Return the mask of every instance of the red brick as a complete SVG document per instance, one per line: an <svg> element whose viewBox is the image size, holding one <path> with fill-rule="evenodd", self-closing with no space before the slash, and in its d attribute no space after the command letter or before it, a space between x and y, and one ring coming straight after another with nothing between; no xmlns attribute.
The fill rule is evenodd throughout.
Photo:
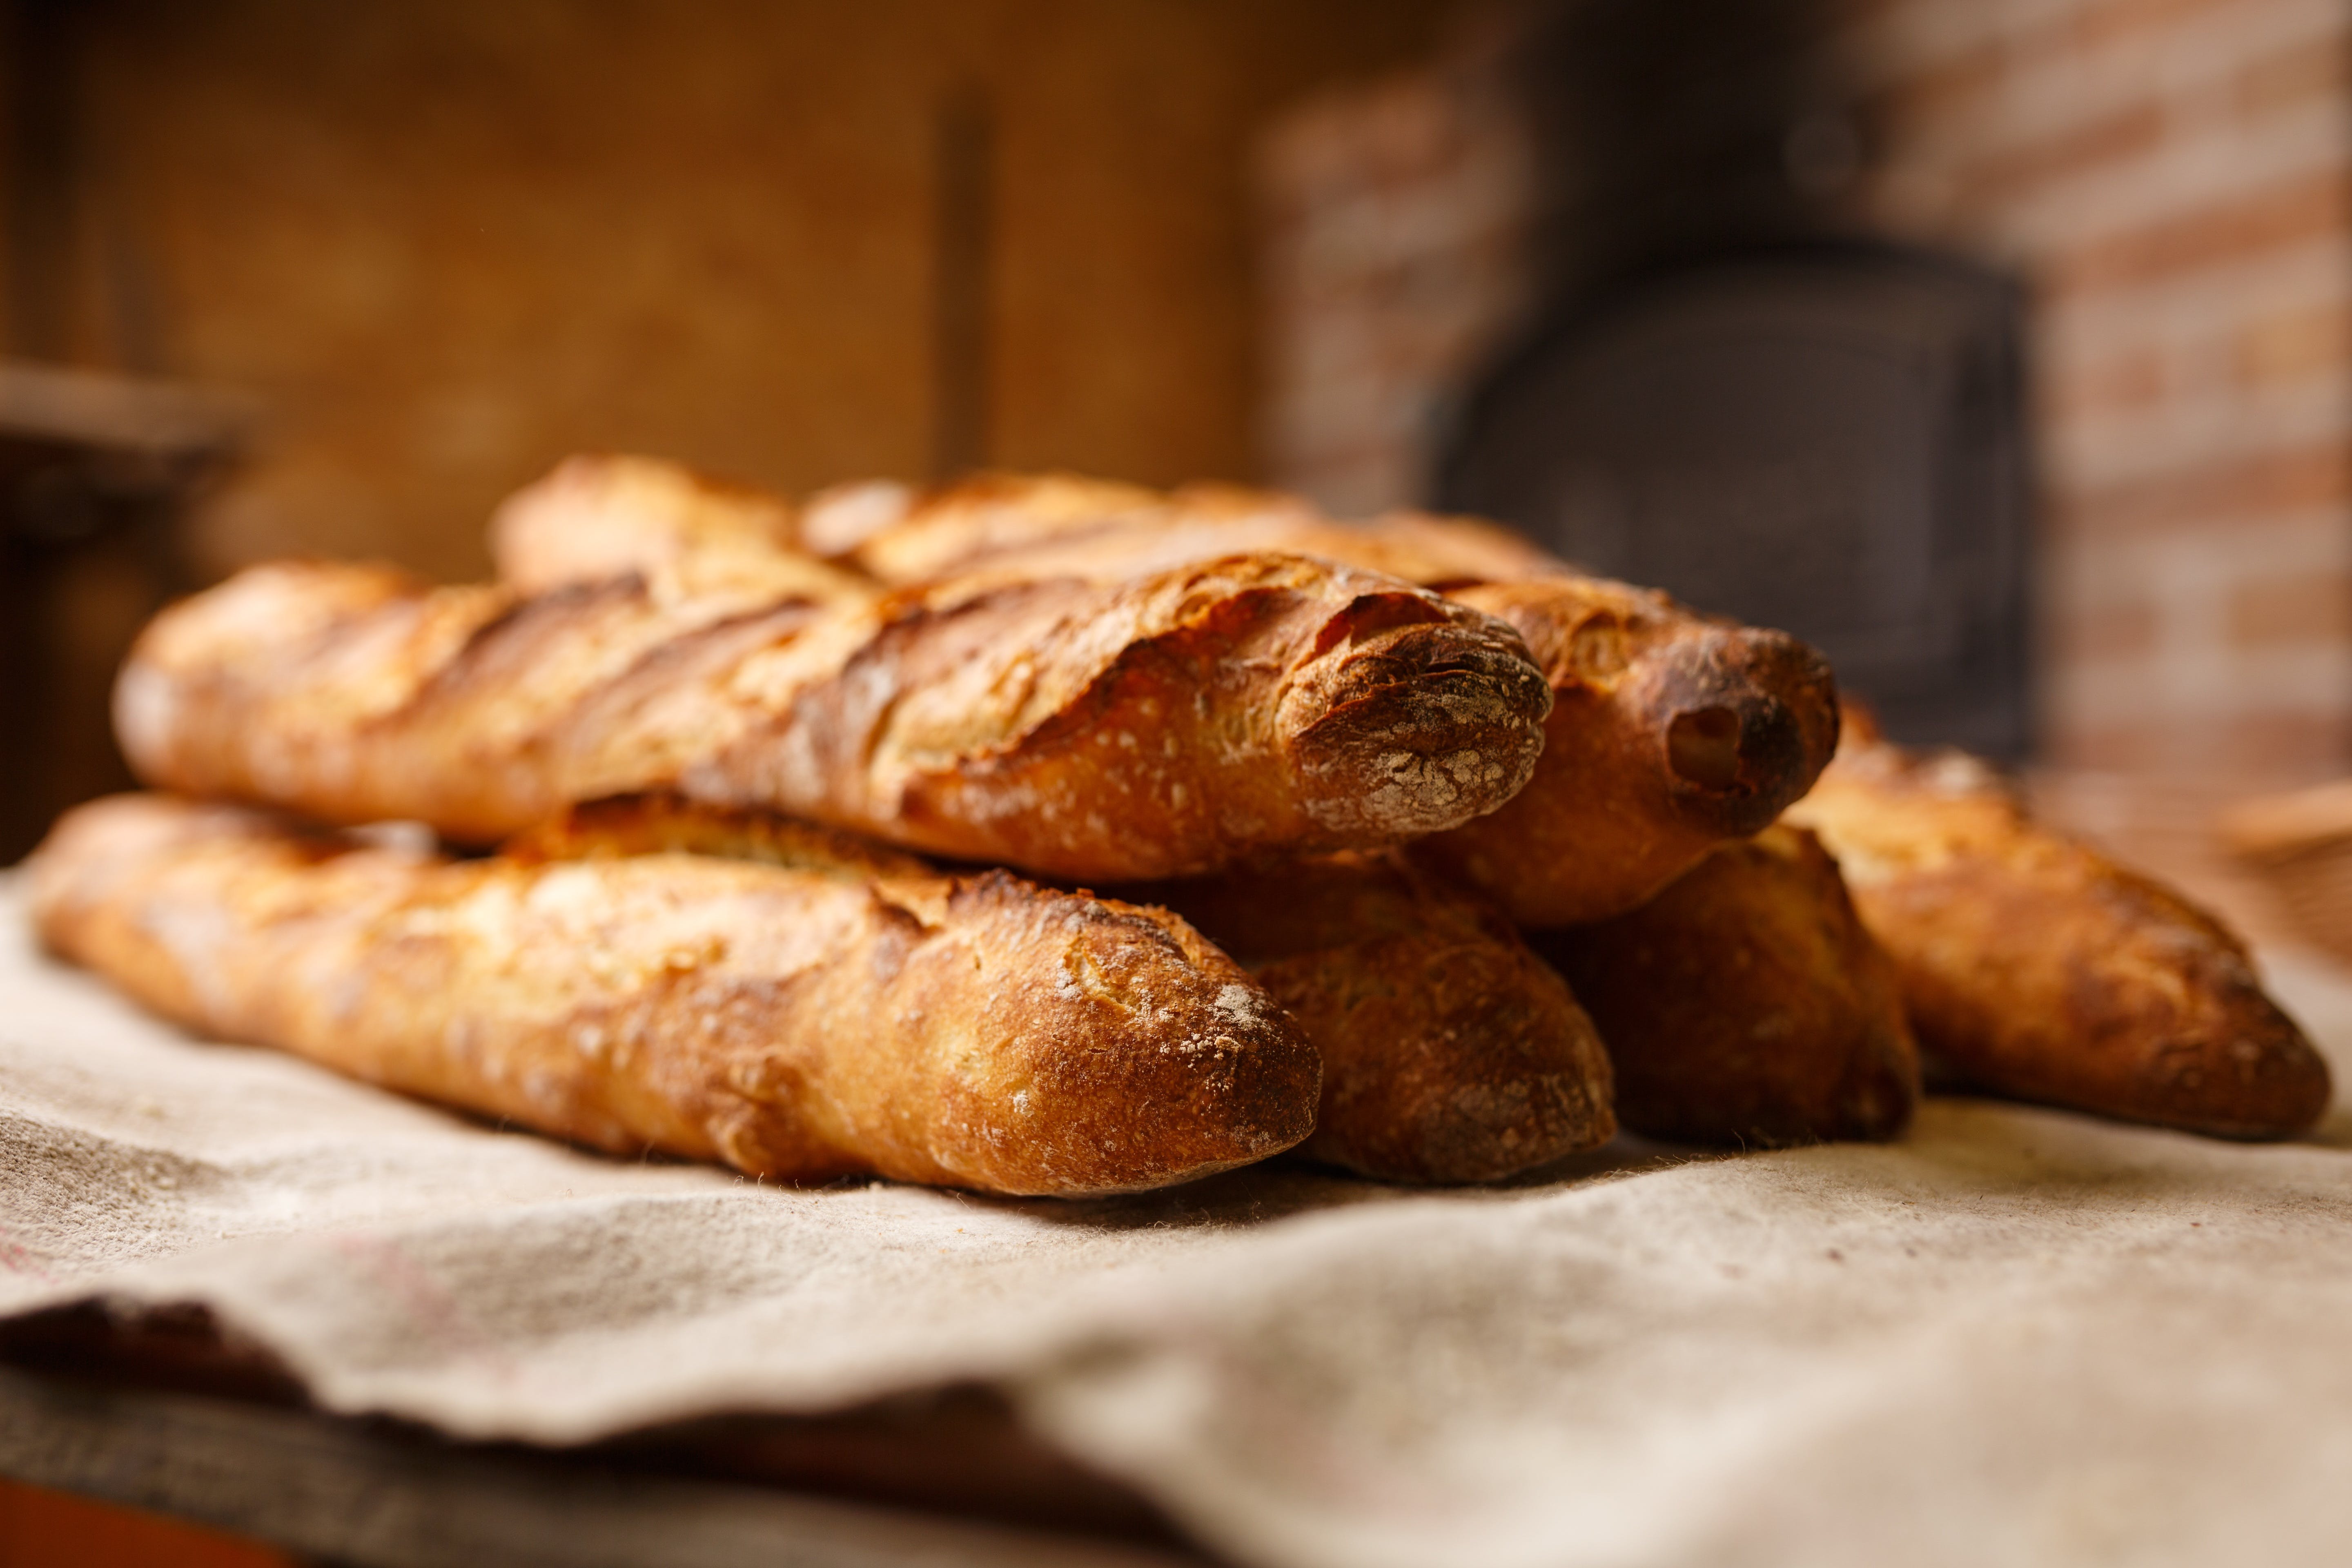
<svg viewBox="0 0 2352 1568"><path fill-rule="evenodd" d="M2338 300L2272 314L2244 324L2233 337L2231 372L2236 384L2250 389L2264 389L2325 378L2341 378L2352 372L2352 306Z"/></svg>
<svg viewBox="0 0 2352 1568"><path fill-rule="evenodd" d="M1920 68L1897 60L1884 63L1888 73L1865 100L1881 124L1895 130L1970 110L1999 89L2021 62L2082 57L2133 35L2163 32L2203 14L2241 12L2246 0L2105 0L2057 15L2034 30L1989 38ZM1948 0L1874 0L1871 5L1855 6L1853 26L1871 25L1903 5L1951 3Z"/></svg>
<svg viewBox="0 0 2352 1568"><path fill-rule="evenodd" d="M2352 234L2352 172L2334 167L2243 195L2209 202L2156 221L2061 251L2045 258L2041 278L2053 299L2101 289L2155 282L2324 237Z"/></svg>
<svg viewBox="0 0 2352 1568"><path fill-rule="evenodd" d="M1857 108L1897 153L1906 142L1921 139L1923 129L1969 113L1998 90L2011 69L2014 57L2005 46L1997 41L1975 47L1923 69L1897 70L1864 95Z"/></svg>
<svg viewBox="0 0 2352 1568"><path fill-rule="evenodd" d="M2242 15L2246 0L2102 0L2082 5L2032 39L2033 48L2069 48L2087 52L2131 36L2162 31L2201 14Z"/></svg>
<svg viewBox="0 0 2352 1568"><path fill-rule="evenodd" d="M2352 583L2340 574L2324 573L2240 584L2230 592L2226 632L2231 645L2242 647L2264 647L2308 644L2326 644L2345 647L2352 658Z"/></svg>
<svg viewBox="0 0 2352 1568"><path fill-rule="evenodd" d="M1961 163L1955 178L1969 205L1980 205L2015 200L2039 185L2087 174L2139 156L2158 145L2165 138L2168 118L2161 105L2145 102L2129 105L2104 116L1972 163Z"/></svg>
<svg viewBox="0 0 2352 1568"><path fill-rule="evenodd" d="M2303 40L2253 62L2240 69L2233 85L2233 100L2242 112L2256 116L2298 107L2315 100L2340 99L2352 92L2352 39L2337 38L2330 44Z"/></svg>
<svg viewBox="0 0 2352 1568"><path fill-rule="evenodd" d="M2340 439L2280 450L2230 457L2188 469L2112 486L2055 494L2055 520L2062 528L2091 534L2168 531L2232 526L2242 520L2352 502L2352 458Z"/></svg>
<svg viewBox="0 0 2352 1568"><path fill-rule="evenodd" d="M2145 603L2126 603L2074 611L2061 617L2051 629L2051 653L2063 663L2125 659L2146 654L2155 647L2161 621L2154 605Z"/></svg>
<svg viewBox="0 0 2352 1568"><path fill-rule="evenodd" d="M2302 782L2340 772L2352 765L2352 727L2341 712L2317 711L2190 715L2109 726L2085 722L2051 740L2049 762L2060 766L2109 772L2227 779L2249 785L2266 777L2283 782Z"/></svg>
<svg viewBox="0 0 2352 1568"><path fill-rule="evenodd" d="M2143 410L2160 404L2177 390L2168 355L2159 351L2146 350L2107 356L2077 370L2047 374L2039 389L2040 412L2046 422L2062 426L2084 418Z"/></svg>

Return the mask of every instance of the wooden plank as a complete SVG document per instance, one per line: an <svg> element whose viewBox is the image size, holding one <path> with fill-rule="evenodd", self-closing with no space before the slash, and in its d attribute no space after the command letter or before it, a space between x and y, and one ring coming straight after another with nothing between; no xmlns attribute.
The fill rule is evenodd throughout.
<svg viewBox="0 0 2352 1568"><path fill-rule="evenodd" d="M553 1454L468 1447L346 1419L196 1396L115 1388L0 1367L0 1475L187 1519L362 1568L429 1568L457 1561L498 1568L739 1568L750 1561L782 1568L1176 1568L1200 1560L1150 1549L886 1510L755 1489L642 1476Z"/></svg>

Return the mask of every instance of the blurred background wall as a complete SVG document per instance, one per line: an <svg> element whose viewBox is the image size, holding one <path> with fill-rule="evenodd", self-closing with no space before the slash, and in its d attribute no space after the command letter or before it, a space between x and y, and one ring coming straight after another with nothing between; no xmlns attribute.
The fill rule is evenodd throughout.
<svg viewBox="0 0 2352 1568"><path fill-rule="evenodd" d="M1907 241L2008 273L2022 290L2035 520L2030 553L2032 749L2048 766L2206 781L2219 792L2333 773L2352 761L2352 10L2336 0L1861 0L1813 9L1804 42L1813 77L1779 122L1790 182L1823 184L1817 228ZM1282 118L1260 144L1259 180L1268 224L1271 386L1264 424L1273 476L1352 510L1398 504L1429 494L1465 396L1543 308L1545 230L1559 208L1546 184L1543 118L1564 77L1514 77L1509 26L1470 35L1424 67L1321 95ZM1687 105L1659 96L1655 117L1681 122L1626 133L1673 137L1691 123ZM1738 8L1682 4L1686 19ZM1717 76L1717 98L1737 92L1738 75Z"/></svg>
<svg viewBox="0 0 2352 1568"><path fill-rule="evenodd" d="M262 401L253 459L197 518L190 543L201 573L291 549L388 555L449 576L482 569L481 521L496 499L575 447L644 447L787 489L936 466L943 374L984 378L982 430L953 460L1078 466L1158 480L1253 471L1253 268L1242 149L1267 112L1307 88L1427 53L1444 7L1431 0L874 0L855 5L739 0L362 0L359 3L18 0L16 97L57 98L69 140L15 165L63 211L34 211L14 258L42 279L14 292L17 352L236 387ZM940 291L972 287L940 268L980 269L986 330L979 365L939 365Z"/></svg>
<svg viewBox="0 0 2352 1568"><path fill-rule="evenodd" d="M2333 0L1990 0L1963 7L1891 0L1864 13L1853 41L1884 115L1885 153L1867 192L1868 211L1888 226L1937 237L2014 261L2032 289L2044 508L2044 687L2050 756L2065 764L2181 773L2232 766L2260 777L2340 771L2352 740L2352 10Z"/></svg>

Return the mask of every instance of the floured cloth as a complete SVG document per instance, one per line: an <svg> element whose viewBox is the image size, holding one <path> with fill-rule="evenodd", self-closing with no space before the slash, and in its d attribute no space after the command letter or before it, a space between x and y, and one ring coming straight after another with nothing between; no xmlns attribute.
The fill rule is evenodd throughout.
<svg viewBox="0 0 2352 1568"><path fill-rule="evenodd" d="M1430 1194L1271 1167L1140 1198L1076 1203L993 1200L884 1184L782 1192L709 1169L610 1161L406 1102L268 1051L194 1042L33 952L14 889L0 906L0 1314L95 1298L130 1304L200 1303L281 1357L330 1409L397 1414L463 1435L564 1443L719 1411L814 1412L963 1379L994 1384L1047 1439L1150 1496L1213 1551L1266 1566L2341 1563L2352 1555L2352 1121L2340 1115L2314 1144L2250 1148L1974 1100L1932 1101L1907 1142L1720 1157L1616 1152L1509 1188ZM2328 1043L2352 1042L2352 986L2309 964L2283 974L2288 1000Z"/></svg>

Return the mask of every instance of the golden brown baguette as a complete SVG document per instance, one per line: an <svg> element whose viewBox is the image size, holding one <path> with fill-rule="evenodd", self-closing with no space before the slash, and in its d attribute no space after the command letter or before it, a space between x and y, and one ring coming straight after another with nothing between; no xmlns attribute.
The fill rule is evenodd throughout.
<svg viewBox="0 0 2352 1568"><path fill-rule="evenodd" d="M701 603L667 604L641 575L530 596L480 587L430 590L383 568L292 563L256 568L160 616L136 645L117 690L118 731L136 770L158 787L281 805L332 822L414 817L462 842L494 842L579 799L666 787L708 802L772 808L941 854L1105 881L1200 873L1261 849L1370 847L1460 824L1507 798L1532 771L1550 695L1516 633L1501 622L1400 582L1296 557L1245 553L1113 581L1063 577L940 584L873 600L793 601L714 617Z"/></svg>
<svg viewBox="0 0 2352 1568"><path fill-rule="evenodd" d="M1812 784L1836 747L1838 719L1834 683L1826 662L1811 647L1778 632L1736 626L1690 614L1663 595L1591 578L1549 577L1456 588L1453 597L1504 619L1519 630L1545 671L1555 701L1534 778L1499 811L1423 843L1416 853L1494 897L1517 923L1535 928L1597 921L1642 905L1718 845L1759 832Z"/></svg>
<svg viewBox="0 0 2352 1568"><path fill-rule="evenodd" d="M1300 1023L1324 1059L1323 1093L1315 1133L1299 1152L1375 1178L1420 1184L1494 1180L1604 1142L1613 1134L1608 1058L1575 996L1491 908L1440 885L1393 855L1351 855L1228 872L1217 878L1121 889L1122 897L1167 905L1238 959Z"/></svg>
<svg viewBox="0 0 2352 1568"><path fill-rule="evenodd" d="M1543 750L1528 784L1500 809L1421 845L1415 853L1487 894L1524 927L1592 921L1642 904L1717 845L1760 831L1810 786L1834 752L1839 718L1833 678L1821 655L1792 637L1695 615L1662 594L1577 574L1487 523L1409 513L1357 525L1314 517L1295 503L1223 493L1197 504L1179 491L1153 512L1121 510L1082 529L1066 510L1047 518L1060 531L1024 550L1004 546L1002 522L964 570L1003 580L1061 572L1102 575L1180 563L1233 548L1280 549L1353 564L1431 586L1515 626L1545 671L1554 698ZM945 560L944 541L956 535L919 505L903 525L926 542L921 560ZM993 514L1016 509L1017 482L998 477L990 501ZM886 553L895 529L871 539L857 559ZM962 516L958 491L934 502L953 522Z"/></svg>
<svg viewBox="0 0 2352 1568"><path fill-rule="evenodd" d="M127 795L70 812L33 859L34 902L43 940L160 1012L216 1036L287 1048L355 1077L620 1153L653 1148L796 1182L866 1173L1008 1194L1076 1194L1155 1187L1268 1156L1307 1134L1318 1094L1318 1061L1293 1022L1225 956L1166 912L1042 889L998 871L970 878L904 875L823 833L772 832L774 865L664 852L558 862L501 858L460 862L361 846L245 809Z"/></svg>
<svg viewBox="0 0 2352 1568"><path fill-rule="evenodd" d="M808 510L816 541L803 538L803 547L820 549L826 537L839 542L858 535L838 559L883 584L906 584L961 574L1000 552L1024 550L1109 529L1155 528L1166 520L1166 500L1160 493L1142 487L1066 473L1022 475L987 473L922 493L901 488L896 514L877 507L872 490L839 490L813 498ZM834 515L845 500L866 508L863 528L841 526Z"/></svg>
<svg viewBox="0 0 2352 1568"><path fill-rule="evenodd" d="M1017 563L1020 575L1064 574L1113 579L1247 551L1320 556L1428 586L1560 571L1559 564L1507 530L1474 520L1402 514L1359 525L1329 521L1294 497L1224 485L1191 485L1171 493L1066 474L981 474L927 492L886 480L836 487L797 507L784 498L715 480L673 462L642 456L576 455L506 500L493 519L490 545L499 582L529 594L640 574L671 600L707 596L735 601L778 590L811 596L923 584Z"/></svg>
<svg viewBox="0 0 2352 1568"><path fill-rule="evenodd" d="M1604 1142L1612 1135L1607 1056L1567 987L1491 910L1431 881L1395 856L1355 854L1118 890L1129 902L1167 906L1244 965L1299 1024L1324 1063L1316 1131L1300 1152L1381 1180L1453 1183L1491 1180ZM544 858L681 852L797 864L817 855L864 856L880 876L929 876L923 862L761 814L717 811L658 796L576 810L554 828L529 835L509 852Z"/></svg>
<svg viewBox="0 0 2352 1568"><path fill-rule="evenodd" d="M947 873L923 858L866 838L764 811L711 806L672 795L657 793L610 797L576 805L500 846L501 857L523 864L662 854L683 854L776 866L861 880L908 882L940 878Z"/></svg>
<svg viewBox="0 0 2352 1568"><path fill-rule="evenodd" d="M824 553L808 533L858 538L837 560L878 583L902 585L1000 568L1097 574L1158 568L1240 550L1265 550L1328 558L1431 587L1575 574L1509 530L1478 520L1402 511L1365 521L1335 521L1296 495L1223 484L1194 483L1166 492L1066 474L987 473L925 492L894 486L895 506L875 495L876 486L848 487L813 499L801 515L809 526L792 534L766 530L768 542ZM646 546L672 532L687 507L646 494L636 499ZM846 530L830 521L833 510L854 503L864 510L861 529ZM606 536L617 542L625 531L616 525Z"/></svg>
<svg viewBox="0 0 2352 1568"><path fill-rule="evenodd" d="M1532 945L1564 974L1596 1022L1615 1069L1618 1115L1627 1128L1654 1137L1690 1142L1774 1145L1896 1137L1909 1122L1919 1094L1919 1065L1891 964L1860 923L1834 863L1810 832L1778 825L1755 837L1717 849L1643 907L1604 922L1538 933Z"/></svg>
<svg viewBox="0 0 2352 1568"><path fill-rule="evenodd" d="M1524 926L1591 921L1641 904L1715 846L1760 830L1811 784L1835 747L1834 681L1816 652L1781 633L1737 626L1688 612L1662 595L1582 575L1492 523L1408 513L1353 525L1320 517L1294 497L1202 486L1168 494L1067 476L989 475L926 495L899 490L845 561L888 582L908 582L941 571L1003 584L1061 574L1106 581L1243 550L1280 550L1342 563L1436 588L1514 625L1545 669L1555 699L1542 753L1528 786L1501 809L1423 847L1432 862L1480 887ZM710 506L688 507L689 475L667 500L647 489L635 495L639 551L632 557L618 510L595 525L611 546L602 563L656 570ZM551 552L521 566L534 581L563 581ZM780 529L760 531L769 550L790 551ZM714 540L713 555L725 558L733 543Z"/></svg>
<svg viewBox="0 0 2352 1568"><path fill-rule="evenodd" d="M1907 1010L1922 1047L1966 1080L2004 1095L2216 1135L2249 1139L2293 1136L2314 1125L2330 1099L2329 1070L2302 1032L2263 991L2242 943L2216 920L2171 891L2032 821L2018 800L1983 764L1956 752L1915 755L1877 739L1850 715L1848 742L1815 791L1789 817L1815 830L1841 863L1864 921L1895 961Z"/></svg>
<svg viewBox="0 0 2352 1568"><path fill-rule="evenodd" d="M820 561L801 548L797 514L789 502L764 492L716 481L661 458L585 453L565 460L548 475L509 498L492 518L489 541L499 580L526 595L634 574L643 577L655 598L667 606L699 602L712 613L731 613L794 599L821 602L872 596L872 581Z"/></svg>
<svg viewBox="0 0 2352 1568"><path fill-rule="evenodd" d="M1244 514L1174 516L1154 531L1121 527L1062 539L1027 551L996 550L969 569L1003 581L1052 571L1102 574L1173 563L1243 544L1295 551L1444 588L1450 597L1513 625L1544 670L1554 699L1541 753L1528 785L1499 809L1419 845L1415 854L1495 899L1515 921L1531 928L1595 921L1642 904L1717 845L1759 832L1811 784L1834 751L1839 720L1833 677L1817 651L1787 635L1694 615L1662 594L1575 574L1497 541L1498 529L1467 521L1408 515L1354 526L1267 509ZM1510 568L1528 574L1510 581L1480 581L1477 573Z"/></svg>

